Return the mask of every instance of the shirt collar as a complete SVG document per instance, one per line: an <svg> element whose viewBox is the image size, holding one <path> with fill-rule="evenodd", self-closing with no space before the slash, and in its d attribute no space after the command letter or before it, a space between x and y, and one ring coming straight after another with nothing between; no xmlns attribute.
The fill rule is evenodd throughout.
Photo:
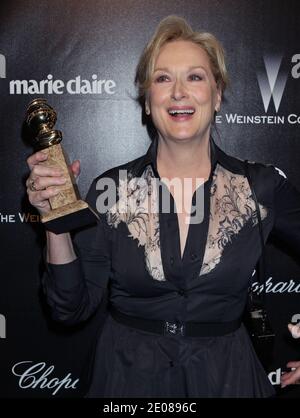
<svg viewBox="0 0 300 418"><path fill-rule="evenodd" d="M145 155L140 159L138 164L135 170L134 176L141 177L146 167L150 165L152 167L155 177L159 177L157 170L157 156L158 138L153 139ZM216 165L222 158L224 153L218 148L214 141L212 137L210 137L210 147L211 169L211 174L214 172Z"/></svg>

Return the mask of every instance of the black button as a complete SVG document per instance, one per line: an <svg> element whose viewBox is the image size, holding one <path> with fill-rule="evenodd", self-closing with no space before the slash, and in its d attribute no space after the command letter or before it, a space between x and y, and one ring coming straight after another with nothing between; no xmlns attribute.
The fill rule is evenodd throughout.
<svg viewBox="0 0 300 418"><path fill-rule="evenodd" d="M172 256L170 259L170 264L173 265L174 263L174 259Z"/></svg>
<svg viewBox="0 0 300 418"><path fill-rule="evenodd" d="M178 291L178 294L182 296L185 296L186 295L185 290L182 289Z"/></svg>
<svg viewBox="0 0 300 418"><path fill-rule="evenodd" d="M192 255L191 253L191 258L193 261L197 259L197 255L193 253Z"/></svg>

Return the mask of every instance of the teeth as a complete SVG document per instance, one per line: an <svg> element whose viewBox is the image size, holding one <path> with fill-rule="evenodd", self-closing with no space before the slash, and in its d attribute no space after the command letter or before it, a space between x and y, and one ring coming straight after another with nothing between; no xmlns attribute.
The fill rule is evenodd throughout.
<svg viewBox="0 0 300 418"><path fill-rule="evenodd" d="M194 112L195 111L191 109L187 109L185 110L171 110L167 111L170 112L168 113L172 115L179 114L193 114Z"/></svg>

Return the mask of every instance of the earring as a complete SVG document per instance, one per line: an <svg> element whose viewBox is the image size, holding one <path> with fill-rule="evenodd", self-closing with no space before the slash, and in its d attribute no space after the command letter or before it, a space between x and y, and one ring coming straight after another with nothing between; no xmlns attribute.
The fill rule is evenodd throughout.
<svg viewBox="0 0 300 418"><path fill-rule="evenodd" d="M148 106L146 104L145 109L145 111L146 115L150 115L150 110Z"/></svg>

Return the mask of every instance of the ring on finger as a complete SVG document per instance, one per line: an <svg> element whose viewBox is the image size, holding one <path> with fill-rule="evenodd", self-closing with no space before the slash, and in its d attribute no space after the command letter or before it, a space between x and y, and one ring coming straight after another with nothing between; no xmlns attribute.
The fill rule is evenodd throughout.
<svg viewBox="0 0 300 418"><path fill-rule="evenodd" d="M30 180L29 185L30 190L34 192L38 190L36 189L35 184L35 180L31 179L33 180Z"/></svg>

